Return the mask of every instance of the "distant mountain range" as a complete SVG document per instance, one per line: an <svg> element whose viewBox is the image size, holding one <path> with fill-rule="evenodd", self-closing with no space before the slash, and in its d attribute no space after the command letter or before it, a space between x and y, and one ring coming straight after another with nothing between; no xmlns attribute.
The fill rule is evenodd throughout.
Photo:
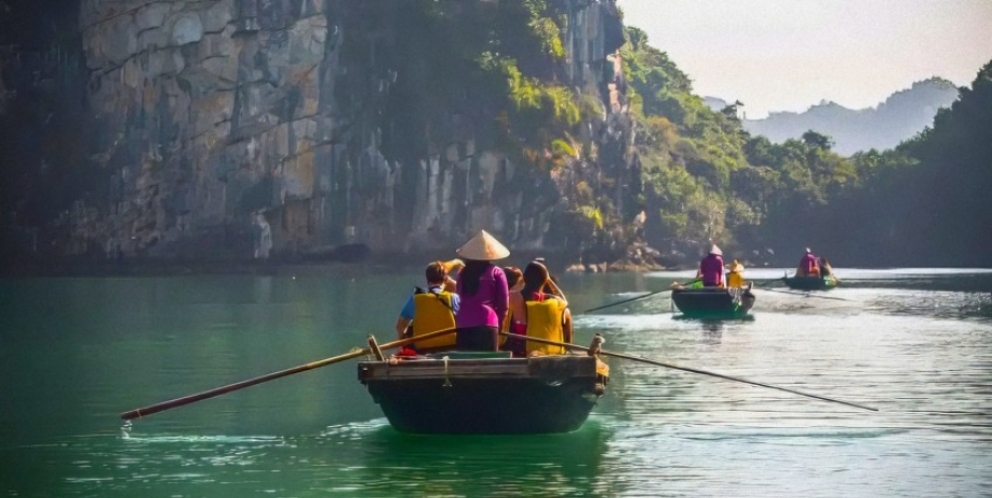
<svg viewBox="0 0 992 498"><path fill-rule="evenodd" d="M901 142L914 136L932 123L938 109L950 106L958 97L958 88L950 81L935 77L914 83L910 88L896 92L876 107L856 110L846 108L833 102L823 101L801 113L789 112L772 112L767 118L743 121L744 128L750 133L765 136L773 142L780 143L791 138L799 138L809 129L831 137L835 143L834 151L845 156L874 148L880 150L893 148ZM703 101L717 111L729 104L720 98L707 97Z"/></svg>

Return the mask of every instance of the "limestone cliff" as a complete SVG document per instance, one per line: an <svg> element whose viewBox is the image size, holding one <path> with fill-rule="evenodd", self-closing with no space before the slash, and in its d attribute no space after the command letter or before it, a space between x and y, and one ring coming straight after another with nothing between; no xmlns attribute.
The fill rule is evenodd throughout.
<svg viewBox="0 0 992 498"><path fill-rule="evenodd" d="M592 98L600 108L599 117L583 124L573 143L587 152L564 157L569 168L545 169L524 166L486 131L501 114L474 96L475 88L458 70L432 58L430 43L443 43L446 34L410 24L420 2L396 0L80 0L78 20L79 69L85 76L84 156L73 159L96 180L74 192L64 211L48 219L28 221L7 215L4 228L7 233L33 231L35 251L40 233L60 255L87 253L104 257L248 257L261 254L296 255L343 243L361 242L379 251L410 251L454 246L480 227L497 232L510 247L541 248L567 243L564 237L547 238L554 221L567 210L568 195L583 178L616 178L619 210L623 211L619 184L630 183L633 166L627 152L631 129L626 121L618 59L611 56L623 42L621 24L613 0L556 0L550 3L564 22L561 40L567 54L561 68L548 74ZM448 17L468 23L501 4L498 0L453 3ZM10 93L0 88L0 113L10 106Z"/></svg>

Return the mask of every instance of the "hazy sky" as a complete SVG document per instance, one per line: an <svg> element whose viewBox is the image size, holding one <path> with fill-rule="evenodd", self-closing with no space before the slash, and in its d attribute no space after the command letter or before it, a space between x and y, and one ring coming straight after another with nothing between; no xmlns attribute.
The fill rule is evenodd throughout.
<svg viewBox="0 0 992 498"><path fill-rule="evenodd" d="M618 0L627 24L646 31L650 45L668 53L677 65L692 78L695 94L742 101L748 118L762 118L770 111L801 111L826 99L854 109L877 106L889 95L931 76L941 76L960 86L970 86L980 68L992 59L992 0Z"/></svg>

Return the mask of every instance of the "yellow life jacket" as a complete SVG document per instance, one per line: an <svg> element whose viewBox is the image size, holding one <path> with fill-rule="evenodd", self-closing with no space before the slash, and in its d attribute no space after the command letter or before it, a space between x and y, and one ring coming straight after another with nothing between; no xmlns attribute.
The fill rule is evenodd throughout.
<svg viewBox="0 0 992 498"><path fill-rule="evenodd" d="M563 318L566 306L563 301L549 297L541 301L526 300L527 318L527 336L559 342L564 342ZM528 341L526 350L528 355L536 351L546 355L564 354L565 350L563 347Z"/></svg>
<svg viewBox="0 0 992 498"><path fill-rule="evenodd" d="M452 307L452 293L445 291L437 293L430 292L414 293L414 319L412 324L413 338L436 331L456 328L455 316ZM456 333L446 335L416 342L415 347L420 350L453 347L456 341Z"/></svg>
<svg viewBox="0 0 992 498"><path fill-rule="evenodd" d="M727 279L727 287L742 287L745 285L743 276L741 272L730 272Z"/></svg>

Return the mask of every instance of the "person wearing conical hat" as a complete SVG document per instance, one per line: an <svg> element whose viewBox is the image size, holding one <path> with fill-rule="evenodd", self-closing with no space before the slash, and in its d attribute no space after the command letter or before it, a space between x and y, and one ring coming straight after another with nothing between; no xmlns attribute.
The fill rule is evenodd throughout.
<svg viewBox="0 0 992 498"><path fill-rule="evenodd" d="M727 278L727 287L744 287L744 279L743 275L744 267L736 258L730 266Z"/></svg>
<svg viewBox="0 0 992 498"><path fill-rule="evenodd" d="M820 277L819 258L812 253L811 249L807 247L796 271L796 276L807 277Z"/></svg>
<svg viewBox="0 0 992 498"><path fill-rule="evenodd" d="M459 273L457 284L457 293L461 299L460 307L456 315L457 329L457 346L458 350L497 351L499 344L499 333L507 316L509 296L507 281L504 271L492 262L509 257L510 251L488 232L482 230L456 251L459 258L464 261L464 267Z"/></svg>
<svg viewBox="0 0 992 498"><path fill-rule="evenodd" d="M714 243L708 253L701 261L697 271L697 279L701 280L704 287L724 287L724 262L722 256L722 250Z"/></svg>

